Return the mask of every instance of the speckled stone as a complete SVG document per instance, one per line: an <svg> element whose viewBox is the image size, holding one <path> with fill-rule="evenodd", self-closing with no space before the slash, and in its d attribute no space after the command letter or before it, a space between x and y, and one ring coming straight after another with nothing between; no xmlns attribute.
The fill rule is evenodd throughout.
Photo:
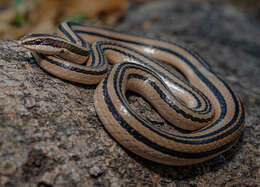
<svg viewBox="0 0 260 187"><path fill-rule="evenodd" d="M259 20L224 1L191 1L187 2L175 0L176 1L154 1L137 6L133 6L128 12L126 17L115 29L181 43L197 51L208 60L213 69L223 77L241 97L246 109L246 122L243 136L235 147L226 153L213 160L193 166L185 167L174 167L164 166L147 161L129 152L120 146L114 140L104 129L95 112L93 97L95 86L87 86L75 84L58 79L43 71L35 62L28 51L22 48L14 41L0 41L0 186L115 186L241 186L257 186L260 182L260 152L259 147L260 127L259 123L260 119L260 27ZM166 122L139 96L129 93L129 100L133 108L155 125L162 125Z"/></svg>

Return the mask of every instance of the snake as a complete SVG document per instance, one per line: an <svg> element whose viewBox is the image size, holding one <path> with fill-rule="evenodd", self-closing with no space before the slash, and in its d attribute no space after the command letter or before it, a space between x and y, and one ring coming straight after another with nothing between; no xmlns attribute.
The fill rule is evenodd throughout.
<svg viewBox="0 0 260 187"><path fill-rule="evenodd" d="M117 31L110 29L70 22L64 22L59 25L56 33L52 34L39 33L29 34L19 40L20 45L29 50L41 68L59 78L73 82L90 85L97 85L94 95L94 103L96 112L105 129L112 137L117 142L123 147L139 156L159 164L175 166L183 166L197 164L214 158L232 148L238 141L243 131L245 118L244 108L240 98L235 94L227 83L216 73L212 69L208 62L195 51L176 43ZM137 111L129 99L128 91L134 92L141 97L165 120L167 125L163 127Z"/></svg>

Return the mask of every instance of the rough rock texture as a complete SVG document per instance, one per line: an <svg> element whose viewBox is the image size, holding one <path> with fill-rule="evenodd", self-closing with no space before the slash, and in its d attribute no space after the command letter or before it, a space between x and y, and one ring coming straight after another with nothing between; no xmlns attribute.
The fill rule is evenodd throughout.
<svg viewBox="0 0 260 187"><path fill-rule="evenodd" d="M246 121L244 133L238 144L231 150L217 158L205 163L188 167L170 167L157 164L144 160L120 147L108 134L104 129L95 112L93 101L94 86L82 86L58 79L45 72L32 60L29 52L19 47L15 41L0 41L0 186L143 186L256 186L260 184L260 152L259 148L260 128L260 61L260 23L251 15L247 15L237 8L227 3L218 1L208 2L156 1L145 5L131 8L125 20L116 29L179 42L190 48L194 49L207 59L215 71L223 77L241 97L246 109ZM130 100L134 107L147 118L156 123L164 123L156 112L138 96L130 94Z"/></svg>

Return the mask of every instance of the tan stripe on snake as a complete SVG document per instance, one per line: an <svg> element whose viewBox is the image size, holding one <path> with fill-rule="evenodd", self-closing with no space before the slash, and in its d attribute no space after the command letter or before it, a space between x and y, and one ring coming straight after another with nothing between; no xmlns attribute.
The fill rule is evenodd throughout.
<svg viewBox="0 0 260 187"><path fill-rule="evenodd" d="M220 77L214 73L204 60L197 54L177 44L148 38L125 34L111 30L72 23L64 23L59 26L58 33L54 35L44 34L33 34L23 37L20 42L22 46L30 50L38 63L43 69L60 78L85 84L98 84L94 95L96 112L107 130L122 146L142 157L160 163L170 165L190 165L210 159L230 149L237 141L243 129L245 117L243 107L240 100ZM138 114L130 107L125 94L127 90L136 92L146 99L172 126L176 127L176 131L168 131L155 126ZM171 71L163 63L169 64L177 70ZM112 70L108 72L108 63L114 64Z"/></svg>

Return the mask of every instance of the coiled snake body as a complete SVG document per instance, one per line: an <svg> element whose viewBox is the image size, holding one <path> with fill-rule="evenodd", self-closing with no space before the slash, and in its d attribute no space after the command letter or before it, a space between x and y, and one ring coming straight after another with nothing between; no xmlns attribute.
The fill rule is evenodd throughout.
<svg viewBox="0 0 260 187"><path fill-rule="evenodd" d="M190 165L210 159L226 151L236 143L243 129L244 121L244 111L240 100L220 77L214 73L204 60L197 54L177 44L122 33L105 29L66 22L59 26L58 33L54 35L44 34L30 34L21 39L21 45L33 51L33 55L41 67L52 74L60 78L85 84L98 84L94 95L96 112L107 130L119 143L129 150L145 158L159 163L171 165ZM138 114L131 108L126 97L126 90L131 90L141 95L152 104L157 111L171 124L176 127L175 131L167 131L153 125ZM108 62L115 65L108 73ZM164 63L174 67L165 66Z"/></svg>

